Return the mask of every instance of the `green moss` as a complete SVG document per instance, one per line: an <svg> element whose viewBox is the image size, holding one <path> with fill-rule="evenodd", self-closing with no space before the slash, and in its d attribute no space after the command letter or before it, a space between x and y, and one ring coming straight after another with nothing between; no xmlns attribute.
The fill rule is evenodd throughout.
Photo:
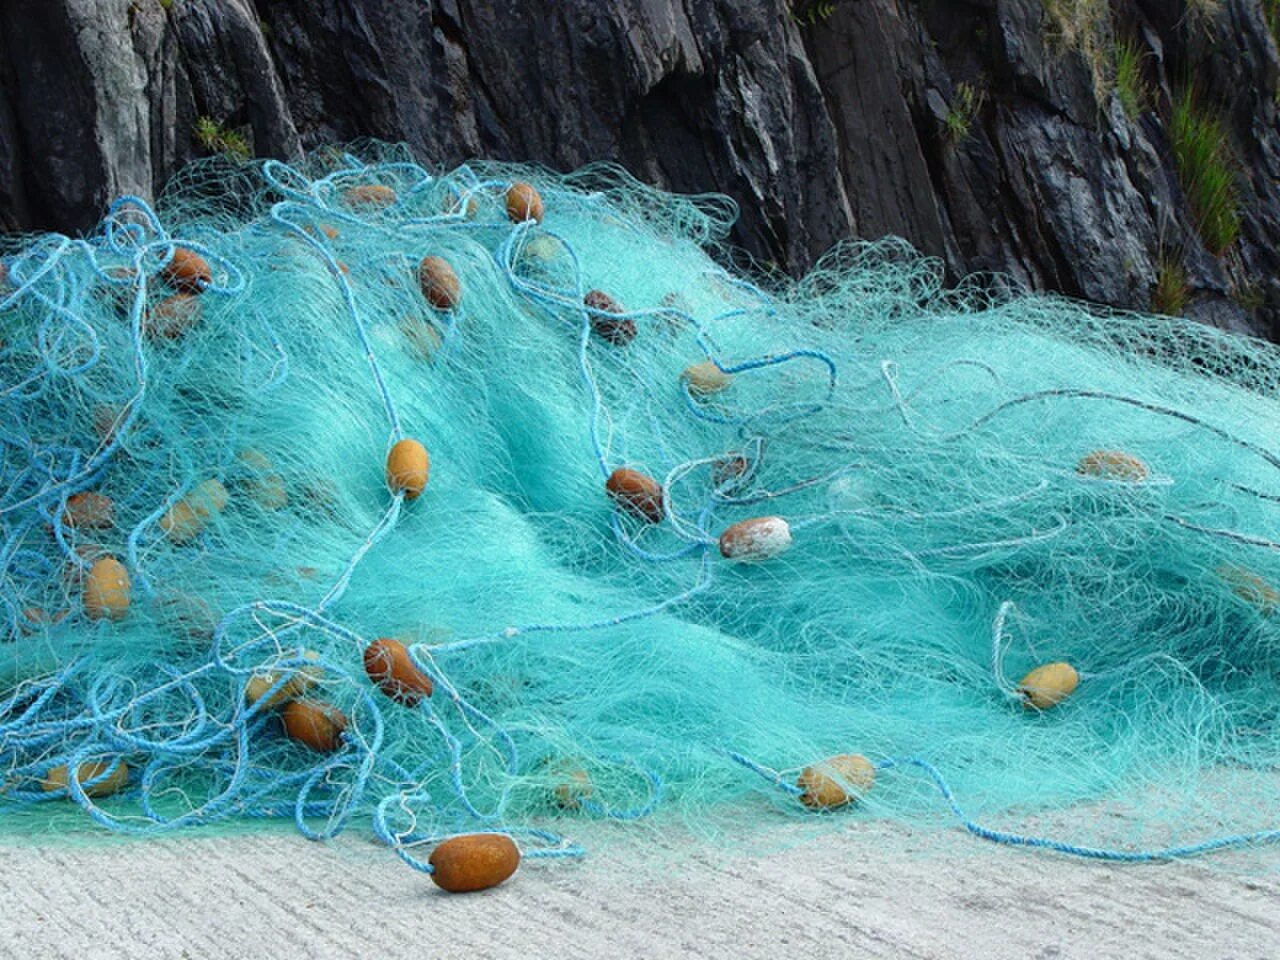
<svg viewBox="0 0 1280 960"><path fill-rule="evenodd" d="M1189 87L1176 96L1168 132L1180 181L1202 240L1213 255L1220 255L1236 242L1240 230L1240 215L1234 162L1226 145L1225 127L1219 119L1199 104L1193 88Z"/></svg>
<svg viewBox="0 0 1280 960"><path fill-rule="evenodd" d="M193 136L197 144L207 153L220 153L238 159L248 159L252 152L248 142L244 135L237 131L228 129L211 118L202 116L196 120Z"/></svg>
<svg viewBox="0 0 1280 960"><path fill-rule="evenodd" d="M1151 308L1153 312L1171 316L1181 316L1190 297L1190 289L1187 272L1180 256L1168 251L1162 251L1158 259L1156 283L1151 296Z"/></svg>
<svg viewBox="0 0 1280 960"><path fill-rule="evenodd" d="M160 6L167 12L172 11L176 0L158 0Z"/></svg>

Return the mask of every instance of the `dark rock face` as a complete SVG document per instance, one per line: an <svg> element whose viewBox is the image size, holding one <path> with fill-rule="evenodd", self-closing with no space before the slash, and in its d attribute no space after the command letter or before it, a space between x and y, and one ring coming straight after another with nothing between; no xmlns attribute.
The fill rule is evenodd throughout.
<svg viewBox="0 0 1280 960"><path fill-rule="evenodd" d="M1119 15L1097 26L1094 52L1071 43L1040 0L969 2L866 0L840 5L827 20L804 31L842 147L841 168L859 234L901 233L926 252L943 257L953 276L981 270L1007 273L1029 285L1116 306L1147 309L1163 263L1183 266L1192 297L1187 313L1232 329L1280 335L1280 300L1273 254L1280 231L1274 165L1280 140L1276 122L1276 47L1256 4L1228 0L1201 16L1176 1L1118 5ZM1241 240L1219 258L1205 250L1179 183L1166 123L1183 76L1195 76L1199 100L1223 117L1240 169ZM1147 96L1130 118L1114 88L1114 47L1127 37L1140 48Z"/></svg>
<svg viewBox="0 0 1280 960"><path fill-rule="evenodd" d="M77 41L71 10L55 4L45 12L36 5L14 3L0 25L5 56L5 86L13 94L4 100L1 151L5 176L0 193L7 201L0 220L7 229L61 222L81 224L93 222L101 214L100 192L94 188L108 179L107 161L100 150L94 149L94 126L84 114L95 101L95 77ZM24 142L32 146L26 152L21 148ZM37 49L42 56L29 55Z"/></svg>
<svg viewBox="0 0 1280 960"><path fill-rule="evenodd" d="M595 160L617 160L645 181L676 191L730 193L743 210L735 241L757 257L800 273L840 239L897 234L945 262L953 279L976 271L1008 274L1024 284L1123 307L1148 309L1158 277L1173 264L1185 272L1190 314L1222 326L1280 336L1280 143L1276 106L1280 58L1257 0L1126 0L1108 5L1072 0L723 0L316 0L123 0L0 1L0 228L83 230L119 192L153 195L181 164L202 153L192 134L199 116L247 132L256 155L289 157L317 144L368 137L406 141L427 161L447 166L475 156L534 161L567 170ZM1240 238L1216 257L1202 242L1175 165L1168 133L1172 104L1187 77L1194 77L1199 99L1218 115L1239 168ZM1115 89L1115 45L1121 37L1138 45L1147 95L1127 111ZM1110 12L1092 26L1063 16L1085 6Z"/></svg>
<svg viewBox="0 0 1280 960"><path fill-rule="evenodd" d="M363 4L349 0L260 0L259 10L305 146L366 136L408 141L421 156L446 165L476 156L535 161L566 170L597 160L617 160L642 179L683 192L729 191L743 206L738 240L758 255L801 269L848 231L848 211L835 161L835 139L799 35L777 0L647 0L502 3L476 0Z"/></svg>

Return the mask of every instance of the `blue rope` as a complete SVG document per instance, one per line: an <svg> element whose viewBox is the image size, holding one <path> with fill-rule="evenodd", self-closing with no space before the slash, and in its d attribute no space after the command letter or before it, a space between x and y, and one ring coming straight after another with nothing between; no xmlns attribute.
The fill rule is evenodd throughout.
<svg viewBox="0 0 1280 960"><path fill-rule="evenodd" d="M1082 846L1046 838L1022 835L984 827L970 819L960 807L945 779L934 766L921 758L903 757L886 759L877 764L877 769L888 770L898 766L914 766L924 771L934 783L952 811L966 831L980 838L1004 845L1042 849L1082 858L1125 863L1145 863L1192 857L1226 849L1274 843L1280 840L1280 829L1276 829L1224 836L1197 843L1144 851L1130 851Z"/></svg>
<svg viewBox="0 0 1280 960"><path fill-rule="evenodd" d="M960 806L945 778L935 766L920 757L896 757L882 760L876 764L876 769L883 771L909 766L923 770L937 788L953 813L967 832L981 839L1008 846L1042 849L1080 858L1123 863L1147 863L1188 858L1222 850L1280 842L1280 828L1219 837L1197 843L1149 850L1132 851L1084 846L1047 838L1019 834L985 827L971 819ZM805 791L783 778L781 773L763 765L740 753L726 749L720 749L725 756L771 783L776 788L792 797L798 797Z"/></svg>

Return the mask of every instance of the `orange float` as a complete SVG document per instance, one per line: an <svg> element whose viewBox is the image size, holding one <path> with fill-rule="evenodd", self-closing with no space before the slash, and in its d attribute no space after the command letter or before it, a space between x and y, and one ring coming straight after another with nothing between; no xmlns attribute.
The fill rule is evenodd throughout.
<svg viewBox="0 0 1280 960"><path fill-rule="evenodd" d="M1143 461L1122 451L1106 450L1097 450L1083 456L1077 464L1077 472L1083 475L1121 481L1138 482L1146 479L1151 472Z"/></svg>
<svg viewBox="0 0 1280 960"><path fill-rule="evenodd" d="M342 743L342 736L348 724L347 718L341 711L329 704L309 699L293 699L281 711L284 728L290 738L318 752L333 752L339 749Z"/></svg>
<svg viewBox="0 0 1280 960"><path fill-rule="evenodd" d="M874 765L864 755L851 754L836 756L805 768L798 779L797 785L801 790L800 800L807 806L816 809L832 809L854 802L873 787L876 774Z"/></svg>
<svg viewBox="0 0 1280 960"><path fill-rule="evenodd" d="M107 556L95 561L91 566L83 588L82 601L85 612L91 619L122 619L130 607L131 583L125 566L113 557Z"/></svg>
<svg viewBox="0 0 1280 960"><path fill-rule="evenodd" d="M615 346L625 346L634 340L637 334L636 323L630 318L614 316L625 312L623 307L609 295L599 290L591 290L584 296L584 303L590 312L589 316L591 329L598 337Z"/></svg>
<svg viewBox="0 0 1280 960"><path fill-rule="evenodd" d="M388 186L379 184L369 184L351 187L344 192L344 200L348 206L359 209L374 210L386 209L397 201L397 195L394 189Z"/></svg>
<svg viewBox="0 0 1280 960"><path fill-rule="evenodd" d="M516 182L509 187L505 196L505 204L508 217L514 222L521 223L530 220L541 223L544 215L544 207L542 199L538 191L530 184L526 182Z"/></svg>
<svg viewBox="0 0 1280 960"><path fill-rule="evenodd" d="M434 689L431 679L416 666L407 647L400 641L389 638L379 638L369 645L363 655L363 663L370 680L389 698L407 707L416 707L423 697L430 697Z"/></svg>
<svg viewBox="0 0 1280 960"><path fill-rule="evenodd" d="M520 861L520 852L511 838L502 834L471 834L451 838L438 845L428 860L433 869L432 880L441 888L450 892L472 892L487 889L502 883L516 871Z"/></svg>
<svg viewBox="0 0 1280 960"><path fill-rule="evenodd" d="M173 255L168 264L161 271L163 278L178 291L188 294L199 294L212 283L212 272L208 261L196 252L184 247L176 247Z"/></svg>
<svg viewBox="0 0 1280 960"><path fill-rule="evenodd" d="M436 310L450 310L458 305L461 294L461 286L457 274L446 260L437 256L427 256L420 262L418 274L420 286L424 296Z"/></svg>
<svg viewBox="0 0 1280 960"><path fill-rule="evenodd" d="M427 450L420 442L407 438L401 440L394 445L388 454L386 470L387 484L392 491L398 493L403 492L406 500L416 499L425 489L429 478L430 460Z"/></svg>
<svg viewBox="0 0 1280 960"><path fill-rule="evenodd" d="M663 492L661 486L654 480L641 472L628 468L615 469L606 482L606 490L618 505L633 516L655 523L662 521L664 515Z"/></svg>
<svg viewBox="0 0 1280 960"><path fill-rule="evenodd" d="M791 546L792 537L789 525L782 517L771 516L745 520L731 526L724 531L719 540L720 552L725 558L742 561L752 561L768 559L783 553Z"/></svg>

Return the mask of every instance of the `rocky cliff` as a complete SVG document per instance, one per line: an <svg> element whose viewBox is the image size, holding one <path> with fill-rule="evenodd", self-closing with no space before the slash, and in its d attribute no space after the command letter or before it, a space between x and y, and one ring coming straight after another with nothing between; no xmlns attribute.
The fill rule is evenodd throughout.
<svg viewBox="0 0 1280 960"><path fill-rule="evenodd" d="M737 241L757 257L799 273L840 238L898 234L945 261L953 277L981 270L1010 274L1026 284L1118 306L1183 311L1221 326L1280 336L1280 141L1275 0L766 0L24 0L0 0L0 226L7 230L87 228L115 193L153 194L182 163L207 151L248 148L257 155L288 157L320 143L366 137L408 141L423 158L445 166L475 156L538 161L565 170L599 158L619 161L643 179L677 191L727 191L742 205Z"/></svg>

